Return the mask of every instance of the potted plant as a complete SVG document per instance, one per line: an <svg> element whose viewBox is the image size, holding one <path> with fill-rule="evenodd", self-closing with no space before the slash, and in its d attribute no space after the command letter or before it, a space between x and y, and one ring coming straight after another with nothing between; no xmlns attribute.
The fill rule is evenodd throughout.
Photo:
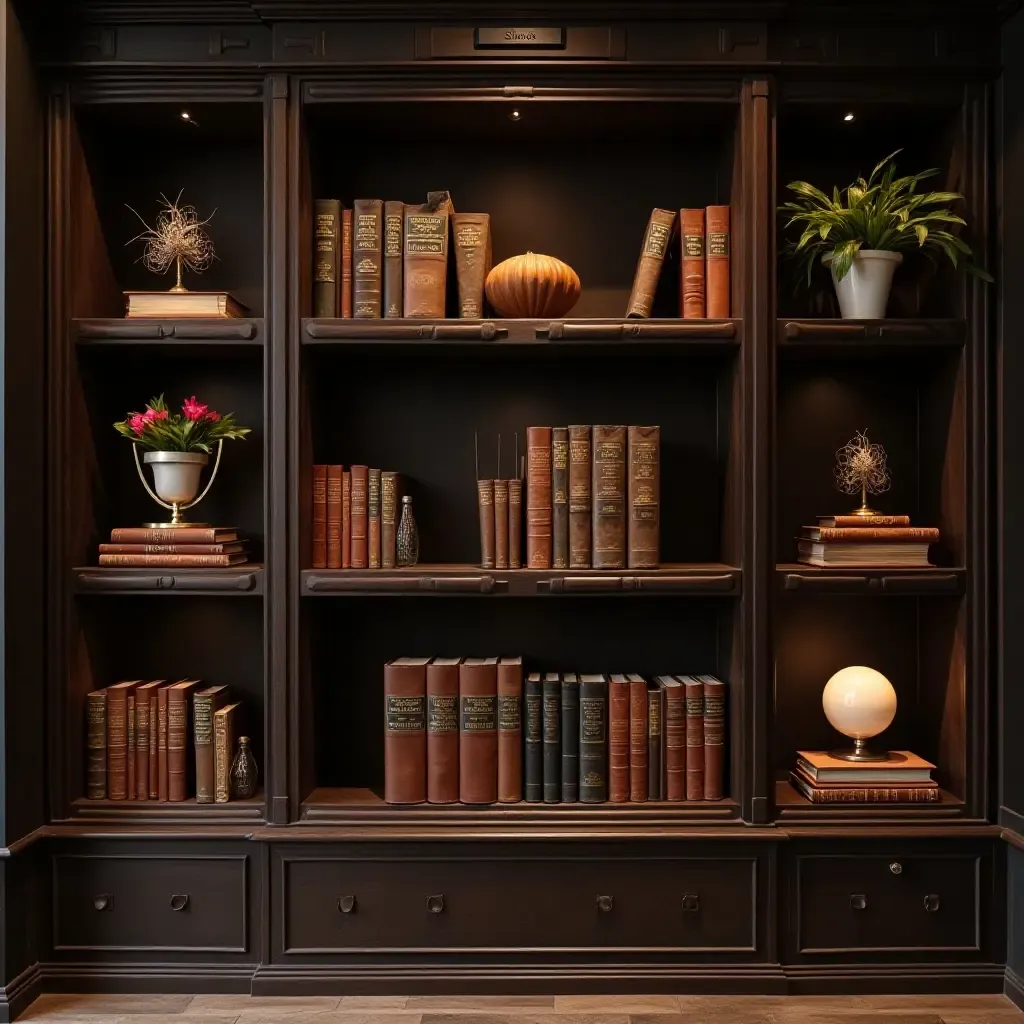
<svg viewBox="0 0 1024 1024"><path fill-rule="evenodd" d="M992 281L990 274L973 264L971 248L954 230L966 222L947 206L963 198L958 192L918 192L920 183L940 173L933 168L911 176L896 178L893 160L899 149L878 163L867 180L860 177L842 192L834 186L832 198L806 181L793 181L787 186L798 198L779 207L780 211L790 215L786 227L797 224L804 228L799 240L789 246L790 255L805 262L808 284L817 258L831 271L842 318L884 319L894 271L903 260L903 252L917 249L934 262L936 253L944 253L955 268L959 266L985 281Z"/></svg>

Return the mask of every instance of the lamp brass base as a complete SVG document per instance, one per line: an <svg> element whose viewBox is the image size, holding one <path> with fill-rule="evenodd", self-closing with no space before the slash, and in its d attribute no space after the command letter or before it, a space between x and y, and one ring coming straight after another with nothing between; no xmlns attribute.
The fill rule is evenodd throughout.
<svg viewBox="0 0 1024 1024"><path fill-rule="evenodd" d="M151 522L143 523L143 528L150 529L171 529L194 528L209 528L211 524L200 522L192 522L178 521L176 522Z"/></svg>
<svg viewBox="0 0 1024 1024"><path fill-rule="evenodd" d="M830 751L829 756L838 759L853 762L877 762L890 760L890 752L873 750L867 747L867 741L862 739L854 739L854 747Z"/></svg>

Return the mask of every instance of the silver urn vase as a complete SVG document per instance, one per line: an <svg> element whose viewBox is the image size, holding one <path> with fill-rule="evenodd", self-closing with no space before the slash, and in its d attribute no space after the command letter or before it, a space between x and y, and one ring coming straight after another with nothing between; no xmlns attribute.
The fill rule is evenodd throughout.
<svg viewBox="0 0 1024 1024"><path fill-rule="evenodd" d="M134 448L137 470L147 492L153 500L172 513L170 522L146 523L149 528L165 528L208 525L203 523L187 522L182 518L183 511L194 506L205 497L211 486L219 468L223 445L222 439L218 444L215 464L205 487L200 494L200 478L202 470L209 462L209 456L204 452L151 451L144 453L143 460L151 469L153 476L153 486L149 484L139 462L138 447Z"/></svg>

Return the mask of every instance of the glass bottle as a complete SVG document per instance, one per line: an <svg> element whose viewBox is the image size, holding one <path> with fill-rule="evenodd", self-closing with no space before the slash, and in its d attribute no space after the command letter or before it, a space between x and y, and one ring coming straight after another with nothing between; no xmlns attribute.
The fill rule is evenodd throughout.
<svg viewBox="0 0 1024 1024"><path fill-rule="evenodd" d="M239 739L238 750L231 765L230 774L232 795L236 799L247 799L256 795L258 779L258 769L251 747L250 738L242 735Z"/></svg>
<svg viewBox="0 0 1024 1024"><path fill-rule="evenodd" d="M412 507L412 495L403 495L402 500L402 510L396 538L396 561L398 566L409 567L417 565L419 555L419 533Z"/></svg>

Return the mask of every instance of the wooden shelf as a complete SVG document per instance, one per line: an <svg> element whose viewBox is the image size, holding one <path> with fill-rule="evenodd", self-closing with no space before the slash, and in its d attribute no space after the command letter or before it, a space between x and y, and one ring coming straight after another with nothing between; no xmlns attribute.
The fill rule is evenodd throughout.
<svg viewBox="0 0 1024 1024"><path fill-rule="evenodd" d="M227 803L198 804L194 798L179 802L94 800L86 798L78 798L73 803L69 820L74 822L141 823L167 824L175 822L186 823L191 827L211 824L250 823L257 824L265 821L265 802L262 790L255 797L245 800L233 800Z"/></svg>
<svg viewBox="0 0 1024 1024"><path fill-rule="evenodd" d="M779 353L790 354L807 353L811 354L878 355L935 349L952 350L964 347L966 336L966 323L961 319L920 319L848 320L821 318L781 318L777 320L776 336Z"/></svg>
<svg viewBox="0 0 1024 1024"><path fill-rule="evenodd" d="M77 594L94 595L150 594L157 595L176 595L199 594L232 596L263 594L263 565L255 563L228 568L80 567L72 570L74 590Z"/></svg>
<svg viewBox="0 0 1024 1024"><path fill-rule="evenodd" d="M191 354L198 350L259 350L263 348L265 336L264 321L260 318L188 318L166 319L134 318L91 318L72 320L70 325L73 343L80 348L98 348L153 347L163 350L184 349Z"/></svg>
<svg viewBox="0 0 1024 1024"><path fill-rule="evenodd" d="M655 570L626 569L622 570L497 570L468 565L421 565L411 568L380 570L356 569L312 569L301 572L301 594L308 596L356 595L439 595L443 594L517 596L570 594L677 595L736 597L741 592L741 569L723 564L702 563L664 566Z"/></svg>
<svg viewBox="0 0 1024 1024"><path fill-rule="evenodd" d="M938 803L922 804L848 804L814 805L795 789L787 779L778 779L775 786L776 819L787 824L801 820L820 821L825 819L847 823L859 821L873 821L898 819L912 821L963 817L965 806L964 802L941 788Z"/></svg>
<svg viewBox="0 0 1024 1024"><path fill-rule="evenodd" d="M965 592L967 571L961 567L896 568L892 567L850 567L822 568L796 563L781 563L776 566L777 588L782 593L836 595L937 596L960 595Z"/></svg>

